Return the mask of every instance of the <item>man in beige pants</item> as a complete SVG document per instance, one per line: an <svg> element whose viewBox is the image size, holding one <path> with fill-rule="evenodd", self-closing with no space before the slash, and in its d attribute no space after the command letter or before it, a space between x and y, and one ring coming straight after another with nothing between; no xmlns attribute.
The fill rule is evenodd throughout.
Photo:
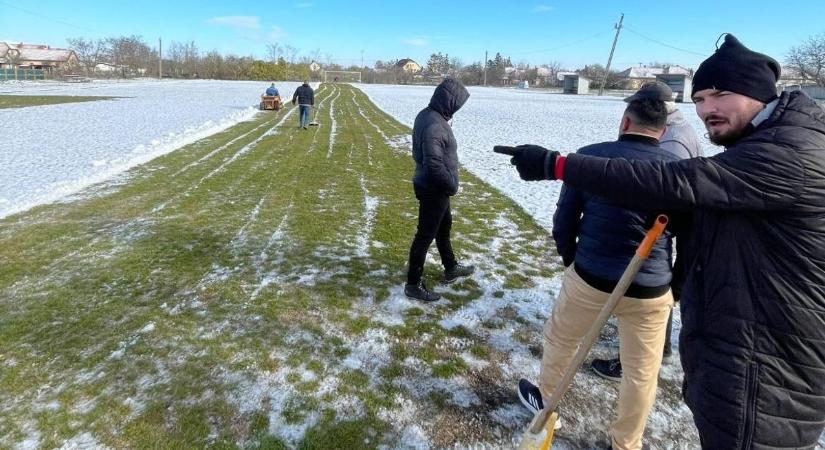
<svg viewBox="0 0 825 450"><path fill-rule="evenodd" d="M655 217L656 212L631 210L609 203L604 199L564 185L554 217L553 234L558 251L567 267L553 311L544 328L544 348L539 387L522 378L519 384L519 396L525 406L535 413L544 407L542 398L550 395L568 367L584 336L595 320ZM642 437L649 412L654 402L668 316L673 303L670 287L671 277L672 234L668 231L658 240L614 312L619 321L620 355L623 371L619 395L617 417L610 428L611 448L619 450L637 450L643 448ZM578 153L602 157L641 160L671 161L679 158L660 149L658 140L664 132L667 112L659 92L642 89L630 99L622 118L619 140L583 147Z"/></svg>

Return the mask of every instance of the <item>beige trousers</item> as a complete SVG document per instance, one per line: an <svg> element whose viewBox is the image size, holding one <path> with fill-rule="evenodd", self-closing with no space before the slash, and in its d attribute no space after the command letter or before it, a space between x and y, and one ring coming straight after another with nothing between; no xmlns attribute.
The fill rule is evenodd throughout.
<svg viewBox="0 0 825 450"><path fill-rule="evenodd" d="M619 390L617 417L610 429L613 450L637 450L642 448L642 437L648 415L655 399L659 371L662 358L667 320L674 300L669 290L664 296L651 299L622 298L613 313L619 320L620 357L622 364L622 378ZM610 295L590 286L574 271L572 264L565 272L561 288L551 316L544 325L544 347L540 378L540 388L543 398L549 398L578 349L584 336L590 328Z"/></svg>

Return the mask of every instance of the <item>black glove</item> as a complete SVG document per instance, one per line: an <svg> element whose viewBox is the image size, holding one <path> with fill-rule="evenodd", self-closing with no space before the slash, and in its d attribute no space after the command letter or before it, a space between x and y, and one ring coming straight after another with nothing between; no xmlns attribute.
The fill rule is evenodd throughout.
<svg viewBox="0 0 825 450"><path fill-rule="evenodd" d="M527 144L516 146L511 160L511 164L515 165L521 179L528 181L547 180L555 180L555 162L560 153L556 151L551 151L540 146Z"/></svg>

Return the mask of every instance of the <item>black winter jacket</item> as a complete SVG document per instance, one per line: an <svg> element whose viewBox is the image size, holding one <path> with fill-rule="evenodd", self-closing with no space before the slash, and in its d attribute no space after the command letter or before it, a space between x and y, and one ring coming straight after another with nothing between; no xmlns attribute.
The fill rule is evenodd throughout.
<svg viewBox="0 0 825 450"><path fill-rule="evenodd" d="M722 154L670 163L568 156L564 173L565 182L628 205L693 210L693 226L686 246L688 275L682 295L682 329L679 342L684 372L684 397L694 416L705 449L765 449L814 448L825 426L825 111L801 92L783 93L771 116Z"/></svg>
<svg viewBox="0 0 825 450"><path fill-rule="evenodd" d="M628 209L609 202L603 197L565 185L562 189L553 222L552 233L565 267L575 260L575 267L581 276L583 272L613 284L601 283L604 288L591 284L586 276L582 276L593 287L608 292L615 286L655 218L657 211ZM663 293L648 288L665 286L665 292L671 280L672 250L672 227L668 227L662 237L656 242L648 259L644 261L627 294L631 297L647 298L658 297ZM595 144L578 149L577 154L605 157L665 161L677 161L679 158L659 147L657 139L625 133L618 141Z"/></svg>
<svg viewBox="0 0 825 450"><path fill-rule="evenodd" d="M298 105L314 105L314 92L312 88L307 84L303 84L297 88L293 96L293 103L297 100Z"/></svg>
<svg viewBox="0 0 825 450"><path fill-rule="evenodd" d="M412 136L412 150L415 166L413 181L416 195L455 195L459 186L457 143L448 121L462 107L469 97L468 90L456 80L447 79L436 88L428 106L421 111L415 119Z"/></svg>

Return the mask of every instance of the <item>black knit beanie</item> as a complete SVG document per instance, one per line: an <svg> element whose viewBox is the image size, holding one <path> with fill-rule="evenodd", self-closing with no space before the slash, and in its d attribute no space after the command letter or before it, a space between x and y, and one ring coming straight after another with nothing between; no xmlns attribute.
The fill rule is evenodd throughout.
<svg viewBox="0 0 825 450"><path fill-rule="evenodd" d="M780 66L778 62L769 56L750 50L731 34L726 34L724 42L715 53L702 62L694 75L691 88L694 93L704 89L712 89L729 91L749 97L764 103L768 103L776 98L776 83L780 74Z"/></svg>

